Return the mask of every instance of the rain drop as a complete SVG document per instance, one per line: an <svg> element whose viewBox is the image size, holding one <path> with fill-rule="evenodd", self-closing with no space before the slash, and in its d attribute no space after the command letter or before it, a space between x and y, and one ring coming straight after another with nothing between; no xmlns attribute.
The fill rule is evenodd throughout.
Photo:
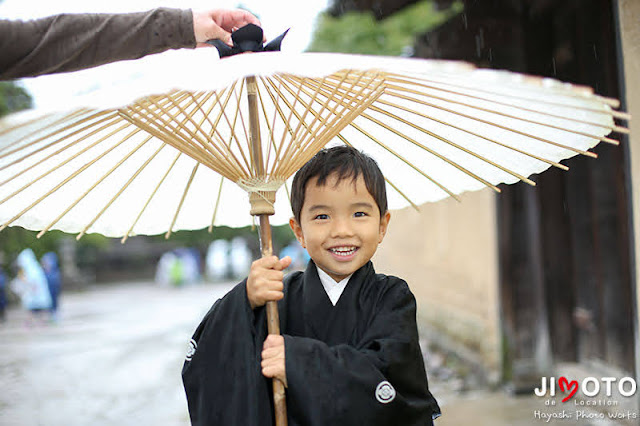
<svg viewBox="0 0 640 426"><path fill-rule="evenodd" d="M553 73L555 77L555 75L557 75L556 69L556 65L555 58L552 58Z"/></svg>
<svg viewBox="0 0 640 426"><path fill-rule="evenodd" d="M597 53L596 45L594 43L593 45L593 49L594 57L596 61L600 61L599 60Z"/></svg>
<svg viewBox="0 0 640 426"><path fill-rule="evenodd" d="M466 13L463 13L462 15L463 23L465 30L469 29L468 28L467 16Z"/></svg>

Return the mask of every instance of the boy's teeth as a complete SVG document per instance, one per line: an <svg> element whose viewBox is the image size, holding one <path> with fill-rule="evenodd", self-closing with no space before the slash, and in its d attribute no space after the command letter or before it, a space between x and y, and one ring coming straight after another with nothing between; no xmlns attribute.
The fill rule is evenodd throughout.
<svg viewBox="0 0 640 426"><path fill-rule="evenodd" d="M355 247L339 247L337 248L333 248L329 250L333 252L333 253L344 256L346 256L350 255L354 253L356 249Z"/></svg>

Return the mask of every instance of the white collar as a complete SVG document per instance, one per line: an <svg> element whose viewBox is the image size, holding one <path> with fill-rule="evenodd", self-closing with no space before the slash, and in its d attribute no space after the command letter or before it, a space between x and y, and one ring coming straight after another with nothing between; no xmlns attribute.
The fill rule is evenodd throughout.
<svg viewBox="0 0 640 426"><path fill-rule="evenodd" d="M330 276L324 271L320 268L316 266L317 272L323 287L327 295L331 301L334 306L336 305L347 284L353 273L344 279L339 282L337 282Z"/></svg>

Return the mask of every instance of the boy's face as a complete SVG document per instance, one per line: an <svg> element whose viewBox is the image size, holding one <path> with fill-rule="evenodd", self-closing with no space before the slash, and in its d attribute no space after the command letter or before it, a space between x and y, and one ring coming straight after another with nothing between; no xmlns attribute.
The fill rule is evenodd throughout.
<svg viewBox="0 0 640 426"><path fill-rule="evenodd" d="M316 265L337 281L344 279L369 261L382 241L386 231L390 217L389 211L381 219L378 206L372 195L368 191L361 175L354 183L350 178L338 182L335 174L329 176L324 186L317 186L317 178L313 178L308 181L305 190L305 197L300 216L300 224L293 217L290 221L290 225L298 240L307 250Z"/></svg>

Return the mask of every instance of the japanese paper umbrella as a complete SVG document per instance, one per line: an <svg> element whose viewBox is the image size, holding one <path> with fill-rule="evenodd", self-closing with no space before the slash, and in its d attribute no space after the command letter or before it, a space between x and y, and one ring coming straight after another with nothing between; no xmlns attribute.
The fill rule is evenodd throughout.
<svg viewBox="0 0 640 426"><path fill-rule="evenodd" d="M90 231L125 240L131 235L154 234L218 225L243 226L259 216L263 255L271 255L270 223L284 224L291 215L287 198L287 179L326 144L348 144L376 158L387 180L390 209L412 206L487 187L499 192L498 183L533 182L527 177L551 167L567 170L559 161L576 155L597 156L589 150L600 142L618 143L606 136L611 132L628 132L614 120L630 118L617 110L617 101L595 95L589 88L506 72L478 69L463 63L337 54L264 52L219 59L203 48L181 56L184 72L179 75L158 69L156 79L137 79L133 84L92 94L65 111L47 112L34 111L10 116L0 122L0 228L15 225L44 232L55 228L81 236ZM274 380L278 422L286 421L283 387ZM268 304L269 331L278 332L276 302Z"/></svg>

